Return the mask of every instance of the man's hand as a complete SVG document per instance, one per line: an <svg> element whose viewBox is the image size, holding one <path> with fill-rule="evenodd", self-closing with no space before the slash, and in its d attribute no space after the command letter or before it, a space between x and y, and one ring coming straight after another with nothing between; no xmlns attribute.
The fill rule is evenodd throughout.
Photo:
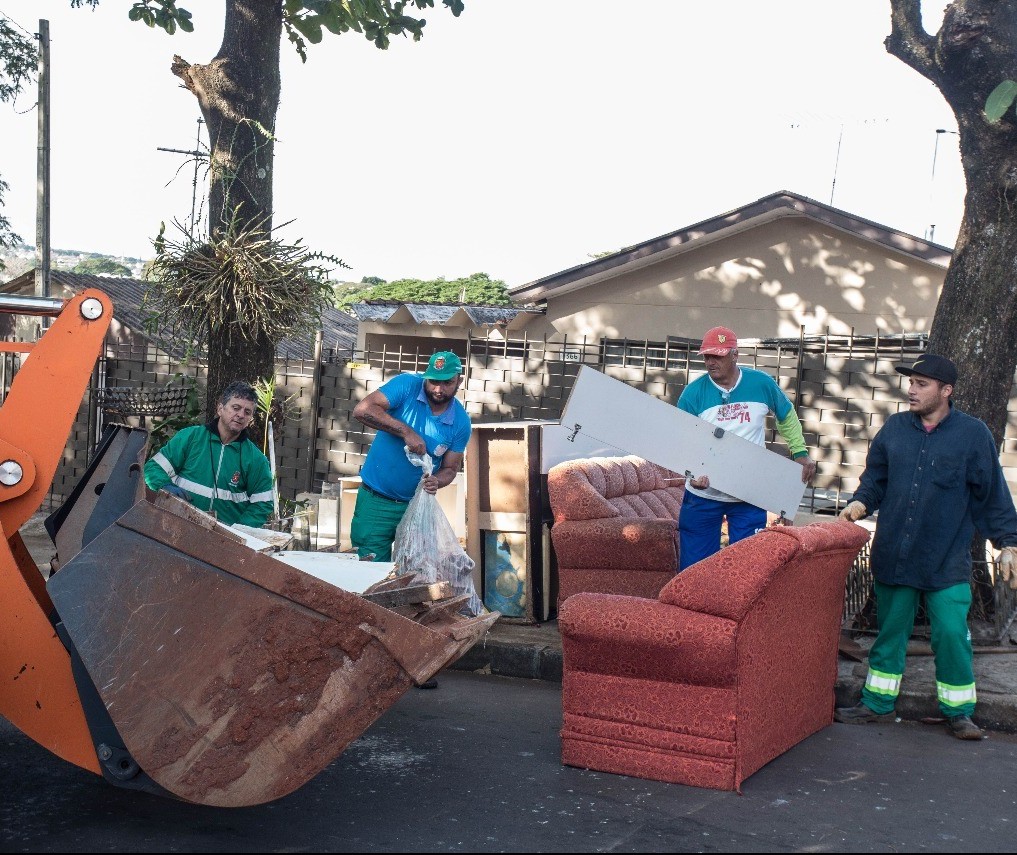
<svg viewBox="0 0 1017 855"><path fill-rule="evenodd" d="M425 492L435 494L437 490L450 484L455 479L456 471L448 468L443 467L432 474L422 479L422 486Z"/></svg>
<svg viewBox="0 0 1017 855"><path fill-rule="evenodd" d="M161 488L160 492L164 492L182 499L190 503L190 497L188 493L178 486L172 483L168 483Z"/></svg>
<svg viewBox="0 0 1017 855"><path fill-rule="evenodd" d="M869 512L861 501L851 501L839 515L840 518L851 522L855 522L867 516Z"/></svg>
<svg viewBox="0 0 1017 855"><path fill-rule="evenodd" d="M691 478L688 483L695 489L707 489L710 485L710 481L708 475L702 475Z"/></svg>
<svg viewBox="0 0 1017 855"><path fill-rule="evenodd" d="M806 484L810 483L817 470L817 463L807 455L806 456L794 459L803 467L802 478L802 482Z"/></svg>
<svg viewBox="0 0 1017 855"><path fill-rule="evenodd" d="M1009 546L1003 548L996 562L996 565L1003 580L1008 583L1011 590L1017 590L1017 546Z"/></svg>

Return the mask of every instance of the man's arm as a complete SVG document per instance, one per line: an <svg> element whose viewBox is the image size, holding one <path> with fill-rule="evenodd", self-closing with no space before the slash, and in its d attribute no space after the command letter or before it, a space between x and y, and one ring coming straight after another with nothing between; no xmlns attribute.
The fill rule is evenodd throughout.
<svg viewBox="0 0 1017 855"><path fill-rule="evenodd" d="M442 461L442 467L431 475L423 479L423 489L427 492L434 494L439 488L449 485L454 479L460 470L465 455L460 452L447 451L444 455Z"/></svg>
<svg viewBox="0 0 1017 855"><path fill-rule="evenodd" d="M803 467L802 482L808 484L816 472L816 463L811 458L805 445L801 423L795 411L792 407L784 418L777 421L778 431L787 444L793 459Z"/></svg>
<svg viewBox="0 0 1017 855"><path fill-rule="evenodd" d="M370 393L357 404L352 415L365 426L384 431L400 438L411 453L422 454L426 453L426 446L424 440L410 426L390 415L388 411L391 407L389 400L381 391L377 390Z"/></svg>
<svg viewBox="0 0 1017 855"><path fill-rule="evenodd" d="M173 477L182 469L187 456L188 438L188 428L177 432L144 466L144 474L146 485L150 490L158 491L170 483Z"/></svg>

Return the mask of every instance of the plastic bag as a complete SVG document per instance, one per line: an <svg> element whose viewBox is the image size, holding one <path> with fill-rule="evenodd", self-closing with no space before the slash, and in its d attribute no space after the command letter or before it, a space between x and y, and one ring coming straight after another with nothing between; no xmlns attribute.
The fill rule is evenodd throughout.
<svg viewBox="0 0 1017 855"><path fill-rule="evenodd" d="M456 596L469 595L470 599L464 606L471 614L478 615L486 611L476 592L471 573L476 563L463 550L436 496L424 490L420 482L395 533L393 552L393 559L400 574L415 573L428 583L443 581L450 583ZM422 468L422 479L433 473L433 462L429 454L419 455L406 452L411 463Z"/></svg>

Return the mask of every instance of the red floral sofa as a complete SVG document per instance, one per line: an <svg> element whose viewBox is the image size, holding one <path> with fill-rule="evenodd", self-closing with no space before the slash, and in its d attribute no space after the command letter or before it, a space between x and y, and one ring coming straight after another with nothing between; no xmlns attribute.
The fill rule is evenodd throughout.
<svg viewBox="0 0 1017 855"><path fill-rule="evenodd" d="M592 593L574 595L565 602L558 619L563 642L563 699L562 762L567 765L708 788L739 791L743 781L768 762L832 721L838 641L847 572L870 534L866 529L840 519L801 527L770 527L688 568L667 585L656 600Z"/></svg>
<svg viewBox="0 0 1017 855"><path fill-rule="evenodd" d="M677 521L684 493L684 478L636 456L608 458L594 457L569 461L552 466L548 474L548 496L554 519L550 534L559 567L559 606L566 598L577 592L613 593L654 598L678 570L678 544Z"/></svg>

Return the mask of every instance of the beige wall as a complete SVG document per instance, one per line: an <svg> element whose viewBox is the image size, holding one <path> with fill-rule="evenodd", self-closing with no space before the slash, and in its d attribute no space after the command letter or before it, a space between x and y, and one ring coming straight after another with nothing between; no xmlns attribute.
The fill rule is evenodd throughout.
<svg viewBox="0 0 1017 855"><path fill-rule="evenodd" d="M946 269L893 251L804 217L788 217L683 253L671 258L549 300L546 319L534 321L527 330L531 336L568 335L569 339L630 338L665 339L668 335L695 338L714 325L728 325L741 337L797 337L803 324L807 333L877 333L923 332L929 329Z"/></svg>

